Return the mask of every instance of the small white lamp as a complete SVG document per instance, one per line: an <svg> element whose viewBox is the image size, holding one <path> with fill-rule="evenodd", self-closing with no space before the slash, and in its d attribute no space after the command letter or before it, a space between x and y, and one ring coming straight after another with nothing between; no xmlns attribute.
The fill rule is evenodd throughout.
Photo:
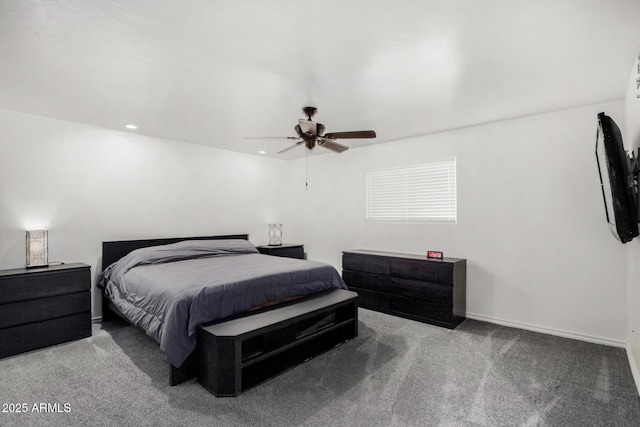
<svg viewBox="0 0 640 427"><path fill-rule="evenodd" d="M282 246L282 224L278 223L269 223L269 246Z"/></svg>
<svg viewBox="0 0 640 427"><path fill-rule="evenodd" d="M26 231L26 268L48 266L48 232L45 230L40 230L36 231Z"/></svg>

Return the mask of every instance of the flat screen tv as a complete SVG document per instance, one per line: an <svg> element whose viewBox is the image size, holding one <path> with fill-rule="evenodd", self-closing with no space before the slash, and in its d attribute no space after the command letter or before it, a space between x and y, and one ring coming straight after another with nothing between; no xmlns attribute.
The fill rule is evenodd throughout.
<svg viewBox="0 0 640 427"><path fill-rule="evenodd" d="M596 156L604 202L606 218L612 233L621 243L627 243L639 234L637 212L637 198L635 178L631 164L631 160L624 148L621 132L613 119L603 113L598 113L598 126L596 142Z"/></svg>

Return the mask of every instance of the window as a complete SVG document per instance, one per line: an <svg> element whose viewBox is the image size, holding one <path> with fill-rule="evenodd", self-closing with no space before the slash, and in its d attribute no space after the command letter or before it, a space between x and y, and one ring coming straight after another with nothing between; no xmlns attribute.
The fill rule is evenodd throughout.
<svg viewBox="0 0 640 427"><path fill-rule="evenodd" d="M414 222L455 223L457 218L456 195L456 163L454 157L422 164L404 167L376 170L366 172L366 219L375 221Z"/></svg>

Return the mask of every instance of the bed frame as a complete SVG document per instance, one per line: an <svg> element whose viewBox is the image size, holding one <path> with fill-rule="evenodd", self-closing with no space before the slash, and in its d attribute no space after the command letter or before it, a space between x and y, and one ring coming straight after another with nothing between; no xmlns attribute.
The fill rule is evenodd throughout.
<svg viewBox="0 0 640 427"><path fill-rule="evenodd" d="M103 242L102 251L102 263L103 269L125 256L134 250L147 247L175 243L186 240L216 240L235 239L248 240L248 234L237 234L233 235L207 236L172 238L149 239L143 240L133 240L115 241Z"/></svg>
<svg viewBox="0 0 640 427"><path fill-rule="evenodd" d="M148 239L140 240L111 241L103 242L102 251L102 265L103 269L125 256L133 250L153 246L169 244L187 240L212 240L235 239L248 240L248 234L236 234L234 235L205 236L174 238ZM169 364L169 384L173 386L198 376L198 370L202 365L200 359L204 351L196 349L179 368ZM273 305L265 308L237 315L208 324L227 322L234 319L247 318L257 319L259 314L276 309L296 305L317 297L316 294L295 300ZM351 301L351 321L353 325L345 336L343 327L340 337L336 332L335 337L343 342L357 336L357 294L346 291L342 291L353 295L347 295ZM103 293L102 298L102 322L120 318L124 319L127 323L132 324ZM327 349L317 349L317 354ZM311 312L307 315L315 314Z"/></svg>

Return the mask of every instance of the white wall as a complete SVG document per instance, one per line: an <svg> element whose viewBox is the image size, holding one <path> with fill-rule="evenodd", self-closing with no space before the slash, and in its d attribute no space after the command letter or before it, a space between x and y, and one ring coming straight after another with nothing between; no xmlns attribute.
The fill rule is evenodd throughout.
<svg viewBox="0 0 640 427"><path fill-rule="evenodd" d="M49 229L50 260L87 262L96 276L102 240L248 232L255 244L267 243L267 223L284 218L285 241L304 243L310 258L324 260L340 268L342 249L366 248L422 254L427 249L443 250L445 255L468 259L468 313L475 317L617 345L627 343L627 248L613 239L605 222L594 156L596 113L603 111L623 123L623 102L613 102L429 135L333 154L308 157L309 189L305 190L305 159L288 162L22 114L0 110L0 269L24 266L24 229ZM364 222L364 170L416 163L443 155L455 155L458 163L458 225L377 224ZM99 303L94 305L94 315L100 315Z"/></svg>
<svg viewBox="0 0 640 427"><path fill-rule="evenodd" d="M82 262L91 265L94 278L97 274L102 241L142 238L240 233L248 233L255 244L267 243L267 224L284 215L284 161L243 154L196 145L0 110L0 269L24 267L25 229L49 229L49 261ZM93 316L101 315L99 300L94 292Z"/></svg>
<svg viewBox="0 0 640 427"><path fill-rule="evenodd" d="M636 238L629 244L628 251L628 311L629 319L628 324L627 351L637 387L640 393L640 264L640 238ZM640 144L640 93L637 80L640 79L639 51L634 61L628 84L625 100L625 118L623 131L624 135L625 147L637 155Z"/></svg>
<svg viewBox="0 0 640 427"><path fill-rule="evenodd" d="M303 243L310 259L324 260L341 269L341 250L363 248L422 254L428 249L441 250L449 257L467 258L467 308L469 316L619 346L626 342L627 268L625 246L614 239L607 227L595 158L596 114L602 111L621 121L623 117L623 102L612 102L411 138L403 141L350 150L340 155L310 156L308 162L309 189L305 191L305 159L290 162L287 205L287 240ZM364 222L365 194L364 174L365 170L418 163L447 154L457 157L458 223L454 225L386 224Z"/></svg>

